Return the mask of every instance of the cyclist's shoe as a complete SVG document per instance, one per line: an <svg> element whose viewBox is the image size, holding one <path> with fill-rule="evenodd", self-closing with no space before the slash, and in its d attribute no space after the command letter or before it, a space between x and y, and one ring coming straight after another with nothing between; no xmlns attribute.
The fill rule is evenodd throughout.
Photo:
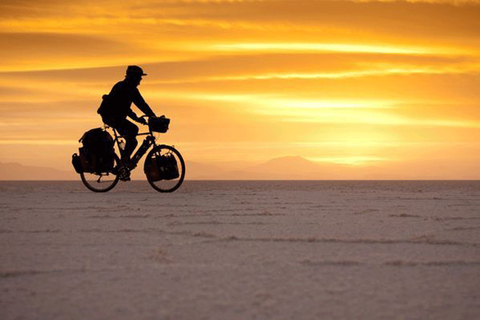
<svg viewBox="0 0 480 320"><path fill-rule="evenodd" d="M136 164L128 157L122 157L122 162L125 167L126 167L130 170L131 170L136 167Z"/></svg>

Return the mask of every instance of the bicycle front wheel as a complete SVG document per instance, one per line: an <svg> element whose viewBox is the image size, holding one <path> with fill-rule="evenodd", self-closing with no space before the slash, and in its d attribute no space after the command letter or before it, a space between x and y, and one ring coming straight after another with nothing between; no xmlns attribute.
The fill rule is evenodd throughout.
<svg viewBox="0 0 480 320"><path fill-rule="evenodd" d="M106 192L110 190L115 187L119 180L119 176L108 172L102 173L95 173L83 172L80 173L81 179L85 186L90 190L96 192Z"/></svg>
<svg viewBox="0 0 480 320"><path fill-rule="evenodd" d="M178 189L182 183L185 177L185 163L180 153L174 147L166 145L158 145L151 150L148 154L145 161L144 170L149 184L156 190L160 192L172 192Z"/></svg>

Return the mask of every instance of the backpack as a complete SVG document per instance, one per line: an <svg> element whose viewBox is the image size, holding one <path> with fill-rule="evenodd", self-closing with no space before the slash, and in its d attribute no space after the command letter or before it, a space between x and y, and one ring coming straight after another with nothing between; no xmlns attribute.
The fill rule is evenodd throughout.
<svg viewBox="0 0 480 320"><path fill-rule="evenodd" d="M111 103L109 95L106 94L102 96L102 101L100 106L97 111L97 113L101 115L103 117L108 115L109 111L111 111Z"/></svg>
<svg viewBox="0 0 480 320"><path fill-rule="evenodd" d="M72 158L72 163L77 173L83 172L98 173L107 172L111 171L114 165L114 144L113 139L109 133L101 128L95 128L85 132L79 142L83 143L83 147L79 148L79 155L74 154Z"/></svg>

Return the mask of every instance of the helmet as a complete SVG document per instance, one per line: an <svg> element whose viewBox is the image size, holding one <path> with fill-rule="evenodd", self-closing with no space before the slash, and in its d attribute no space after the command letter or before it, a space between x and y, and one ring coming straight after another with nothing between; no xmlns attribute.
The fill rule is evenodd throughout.
<svg viewBox="0 0 480 320"><path fill-rule="evenodd" d="M142 69L138 66L132 65L134 66L128 66L126 71L126 75L129 76L143 76L148 75L144 73Z"/></svg>

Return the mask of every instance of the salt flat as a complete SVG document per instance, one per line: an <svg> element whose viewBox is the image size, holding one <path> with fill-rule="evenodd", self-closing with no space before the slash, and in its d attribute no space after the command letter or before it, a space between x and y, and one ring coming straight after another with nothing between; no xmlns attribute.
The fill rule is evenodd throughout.
<svg viewBox="0 0 480 320"><path fill-rule="evenodd" d="M480 182L432 181L343 181L249 181L188 181L174 194L158 194L145 182L139 181L120 184L108 194L96 194L86 190L80 182L0 182L0 319L477 319L480 312Z"/></svg>

